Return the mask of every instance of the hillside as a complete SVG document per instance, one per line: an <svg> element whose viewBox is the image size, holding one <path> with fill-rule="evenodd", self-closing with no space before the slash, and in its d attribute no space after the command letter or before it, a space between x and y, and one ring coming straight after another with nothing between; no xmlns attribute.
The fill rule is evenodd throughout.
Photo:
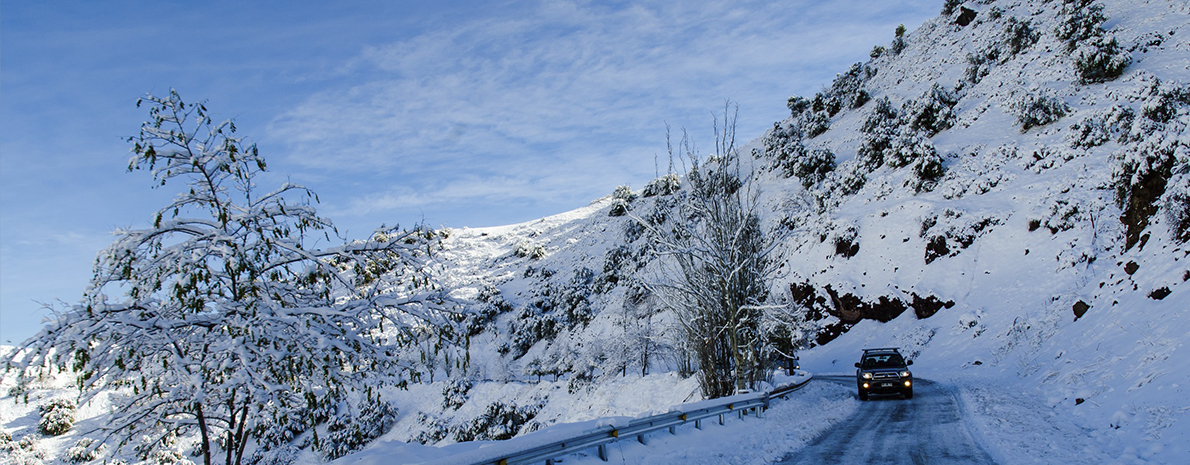
<svg viewBox="0 0 1190 465"><path fill-rule="evenodd" d="M975 17L962 27L960 6L904 35L899 54L895 40L878 56L843 73L818 95L790 101L800 111L742 148L754 157L752 182L762 190L766 225L791 230L785 249L788 267L772 288L792 312L806 320L793 337L804 346L801 362L814 373L847 372L860 347L901 346L915 356L920 376L968 385L977 413L987 416L990 440L1008 444L1020 437L995 432L1006 426L1036 427L1027 420L998 416L996 398L1021 396L1094 438L1107 454L1165 455L1185 437L1187 362L1178 357L1190 326L1184 313L1190 250L1185 244L1190 144L1190 7L1177 2L1100 2L1068 13L1061 2L967 2ZM609 216L616 198L606 198L572 213L506 228L456 231L447 244L466 284L498 288L510 309L471 343L498 354L512 340L534 339L524 327L533 318L575 325L526 348L525 356L485 358L475 369L480 378L522 378L535 359L554 364L576 384L585 363L597 365L595 386L625 381L605 378L608 365L640 373L640 351L623 355L621 340L641 340L642 322L660 332L651 370L670 373L679 367L665 356L667 314L644 311L632 279L647 279L645 246L631 217L648 218L666 196L631 199L627 216ZM1115 63L1128 63L1117 79L1099 77L1077 57L1091 55L1115 38ZM1093 5L1102 5L1101 35L1060 39L1063 22L1094 22ZM563 302L582 294L579 310L591 308L591 323L573 323ZM827 150L838 167L815 179L813 159ZM649 404L633 409L604 408L599 414L631 414L650 410ZM537 246L544 257L517 256L517 248ZM942 171L927 177L933 161ZM829 128L810 138L823 121ZM851 109L862 92L867 100ZM575 396L595 406L602 401ZM879 147L883 163L872 161ZM1048 441L1034 437L1043 451Z"/></svg>
<svg viewBox="0 0 1190 465"><path fill-rule="evenodd" d="M1174 462L1188 452L1190 361L1184 356L1190 297L1190 29L1190 3L1171 0L1034 1L947 2L951 10L873 50L872 59L843 72L817 95L790 98L791 116L742 147L747 184L761 192L762 226L784 235L781 272L772 287L780 347L798 347L803 368L814 373L849 373L862 347L900 347L915 360L915 376L955 386L1001 463L1057 463L1103 456L1123 462ZM448 229L437 257L445 283L466 306L464 347L441 347L428 338L410 352L436 366L406 390L386 394L401 413L375 448L411 442L441 446L463 441L503 439L555 424L658 411L701 397L675 339L673 316L639 284L654 278L649 237L640 221L663 222L677 200L681 178L663 177L635 191L624 189L572 212L508 227ZM0 424L15 436L36 424L35 406L0 400ZM77 438L43 440L43 448L61 452ZM319 458L306 452L289 458L313 463ZM84 410L99 422L101 405ZM687 127L696 140L706 131Z"/></svg>

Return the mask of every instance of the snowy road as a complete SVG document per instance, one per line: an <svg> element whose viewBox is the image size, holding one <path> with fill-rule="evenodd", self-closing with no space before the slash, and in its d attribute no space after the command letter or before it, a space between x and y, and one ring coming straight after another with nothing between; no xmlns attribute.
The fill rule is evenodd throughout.
<svg viewBox="0 0 1190 465"><path fill-rule="evenodd" d="M918 378L913 399L904 401L897 397L878 398L865 402L851 415L817 437L803 449L790 453L776 464L989 464L995 463L969 432L961 413L959 402L953 392L934 382ZM839 383L854 387L854 376L819 376L814 381Z"/></svg>

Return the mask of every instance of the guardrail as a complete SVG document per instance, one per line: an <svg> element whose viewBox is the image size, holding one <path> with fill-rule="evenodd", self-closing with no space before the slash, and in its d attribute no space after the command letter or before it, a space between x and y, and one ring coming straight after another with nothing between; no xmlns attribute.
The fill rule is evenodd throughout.
<svg viewBox="0 0 1190 465"><path fill-rule="evenodd" d="M702 429L702 420L717 416L719 425L724 424L726 415L734 413L742 418L751 411L759 417L774 399L782 398L806 385L812 377L806 376L801 380L787 384L766 392L745 394L676 406L667 413L600 426L576 435L539 444L533 443L525 444L525 448L513 451L506 447L496 447L489 451L482 448L457 456L446 457L430 464L508 465L541 462L552 465L555 458L595 448L601 460L608 461L607 445L623 439L634 438L642 444L647 444L649 434L663 430L676 434L676 427L693 422L696 429Z"/></svg>

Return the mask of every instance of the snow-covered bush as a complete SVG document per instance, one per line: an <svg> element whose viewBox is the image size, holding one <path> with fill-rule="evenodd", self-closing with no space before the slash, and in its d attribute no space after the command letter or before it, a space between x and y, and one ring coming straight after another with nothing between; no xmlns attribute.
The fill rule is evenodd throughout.
<svg viewBox="0 0 1190 465"><path fill-rule="evenodd" d="M159 448L149 454L147 462L157 465L194 465L194 462L187 458L182 452L172 448Z"/></svg>
<svg viewBox="0 0 1190 465"><path fill-rule="evenodd" d="M613 194L613 198L625 200L627 202L631 202L635 200L637 196L628 185L620 185L614 189Z"/></svg>
<svg viewBox="0 0 1190 465"><path fill-rule="evenodd" d="M450 380L442 390L443 402L443 409L457 410L463 406L468 399L468 395L474 384L470 379L464 378Z"/></svg>
<svg viewBox="0 0 1190 465"><path fill-rule="evenodd" d="M1104 82L1113 80L1119 77L1131 62L1131 57L1121 50L1115 38L1100 35L1081 42L1075 52L1075 67L1083 84Z"/></svg>
<svg viewBox="0 0 1190 465"><path fill-rule="evenodd" d="M418 412L416 418L416 424L419 425L419 430L409 441L427 445L432 445L449 437L450 429L446 421L438 417L429 415L423 412Z"/></svg>
<svg viewBox="0 0 1190 465"><path fill-rule="evenodd" d="M248 465L290 465L296 462L301 451L301 449L293 445L287 444L267 449L259 448L254 451L247 461Z"/></svg>
<svg viewBox="0 0 1190 465"><path fill-rule="evenodd" d="M34 437L30 435L25 436L18 440L14 440L8 432L0 431L0 463L15 465L43 465L43 461L46 457L45 452L38 446Z"/></svg>
<svg viewBox="0 0 1190 465"><path fill-rule="evenodd" d="M909 187L913 187L916 193L932 190L946 173L942 157L934 150L931 143L929 151L917 157L911 165L915 179L909 182Z"/></svg>
<svg viewBox="0 0 1190 465"><path fill-rule="evenodd" d="M1011 103L1011 108L1015 113L1017 122L1021 127L1021 132L1026 132L1029 128L1042 126L1052 123L1066 115L1069 109L1068 105L1060 99L1046 93L1029 93Z"/></svg>
<svg viewBox="0 0 1190 465"><path fill-rule="evenodd" d="M99 458L105 447L101 444L97 446L94 440L90 438L81 438L72 446L65 450L65 458L68 462L78 464L93 461Z"/></svg>
<svg viewBox="0 0 1190 465"><path fill-rule="evenodd" d="M789 108L792 116L797 116L810 108L811 102L806 98L794 95L788 98L787 103L787 108Z"/></svg>
<svg viewBox="0 0 1190 465"><path fill-rule="evenodd" d="M1048 213L1045 218L1041 219L1040 226L1043 226L1053 234L1074 229L1078 223L1084 220L1087 213L1079 203L1064 198L1058 199L1049 207Z"/></svg>
<svg viewBox="0 0 1190 465"><path fill-rule="evenodd" d="M1010 59L1034 44L1040 39L1040 32L1032 29L1030 20L1019 20L1015 17L1009 17L1005 22L1001 42L1005 58L1003 61Z"/></svg>
<svg viewBox="0 0 1190 465"><path fill-rule="evenodd" d="M499 350L501 354L511 354L515 358L519 358L540 341L553 339L564 330L587 325L595 316L589 297L594 293L595 275L592 270L585 268L575 269L573 278L564 284L547 283L541 290L537 291L531 301L516 311L508 326L508 339Z"/></svg>
<svg viewBox="0 0 1190 465"><path fill-rule="evenodd" d="M923 158L932 158L937 156L935 148L928 138L917 132L900 128L889 141L883 157L886 165L893 168L900 168L908 166Z"/></svg>
<svg viewBox="0 0 1190 465"><path fill-rule="evenodd" d="M1103 12L1104 7L1093 0L1062 0L1062 5L1058 15L1059 24L1055 31L1057 37L1066 42L1067 51L1072 52L1077 48L1079 43L1087 39L1101 35L1103 31L1101 25L1108 19Z"/></svg>
<svg viewBox="0 0 1190 465"><path fill-rule="evenodd" d="M805 112L796 121L797 127L804 133L807 138L814 138L826 132L830 127L830 117L824 112Z"/></svg>
<svg viewBox="0 0 1190 465"><path fill-rule="evenodd" d="M642 191L642 196L646 197L663 196L670 195L680 190L681 185L680 178L675 174L671 173L659 177L649 182Z"/></svg>
<svg viewBox="0 0 1190 465"><path fill-rule="evenodd" d="M815 149L808 152L803 152L802 156L786 165L786 171L787 175L792 175L801 179L803 187L808 188L826 179L827 175L835 170L836 166L835 156L830 150L824 149Z"/></svg>
<svg viewBox="0 0 1190 465"><path fill-rule="evenodd" d="M28 403L29 395L32 391L30 384L30 377L21 374L16 377L16 382L7 392L8 396L15 400L20 398L23 402Z"/></svg>
<svg viewBox="0 0 1190 465"><path fill-rule="evenodd" d="M953 126L956 118L953 108L958 103L958 98L951 92L934 83L929 90L917 99L906 102L903 106L903 111L911 129L924 132L928 138L936 134Z"/></svg>
<svg viewBox="0 0 1190 465"><path fill-rule="evenodd" d="M595 279L593 287L594 292L607 292L622 282L630 278L643 264L637 261L631 248L626 245L619 245L608 250L605 256L602 271Z"/></svg>
<svg viewBox="0 0 1190 465"><path fill-rule="evenodd" d="M963 2L963 0L945 0L941 13L943 16L948 16L954 13Z"/></svg>
<svg viewBox="0 0 1190 465"><path fill-rule="evenodd" d="M1086 117L1081 121L1070 126L1071 132L1065 137L1073 148L1089 148L1099 146L1114 140L1123 143L1127 141L1136 115L1134 111L1129 107L1117 104L1106 110Z"/></svg>
<svg viewBox="0 0 1190 465"><path fill-rule="evenodd" d="M1164 85L1155 79L1149 90L1149 96L1142 107L1141 114L1146 118L1156 123L1165 124L1173 119L1190 104L1190 86L1176 85Z"/></svg>
<svg viewBox="0 0 1190 465"><path fill-rule="evenodd" d="M1123 211L1121 218L1126 228L1125 247L1130 248L1138 242L1141 233L1149 223L1149 219L1157 212L1158 202L1166 193L1168 183L1178 167L1179 174L1190 161L1190 147L1180 142L1174 137L1158 132L1138 144L1119 154L1120 162L1115 168L1113 173L1117 204Z"/></svg>
<svg viewBox="0 0 1190 465"><path fill-rule="evenodd" d="M829 93L836 101L847 108L852 109L862 107L871 97L862 86L876 73L873 69L861 63L854 63L846 73L838 75L831 85ZM828 112L829 116L834 116L838 109Z"/></svg>
<svg viewBox="0 0 1190 465"><path fill-rule="evenodd" d="M612 217L617 217L624 216L628 212L630 208L629 203L622 199L613 199L609 208L608 215Z"/></svg>
<svg viewBox="0 0 1190 465"><path fill-rule="evenodd" d="M971 217L960 211L947 209L940 215L933 215L923 219L919 235L927 242L924 258L926 265L939 258L956 256L964 250L968 248L979 238L991 232L991 228L1002 223L1001 219L990 216L979 216Z"/></svg>
<svg viewBox="0 0 1190 465"><path fill-rule="evenodd" d="M75 420L74 415L77 407L74 401L67 399L55 399L46 404L39 406L40 420L38 424L38 432L51 436L56 436L64 434L72 427Z"/></svg>
<svg viewBox="0 0 1190 465"><path fill-rule="evenodd" d="M498 316L513 311L513 306L504 299L499 289L491 285L487 285L480 289L477 299L479 304L470 309L472 310L461 315L461 325L467 336L475 336L488 329Z"/></svg>
<svg viewBox="0 0 1190 465"><path fill-rule="evenodd" d="M1170 181L1163 199L1163 206L1170 229L1171 234L1175 240L1182 242L1190 241L1190 176L1187 172L1187 166L1183 165L1179 173L1175 176L1175 180Z"/></svg>
<svg viewBox="0 0 1190 465"><path fill-rule="evenodd" d="M533 243L532 241L526 240L521 240L516 246L514 253L517 257L535 259L540 259L546 256L546 251L543 245Z"/></svg>
<svg viewBox="0 0 1190 465"><path fill-rule="evenodd" d="M862 139L858 149L856 158L866 170L872 171L883 165L886 151L891 147L893 141L903 123L902 114L886 97L876 101L872 111L865 120L860 130Z"/></svg>
<svg viewBox="0 0 1190 465"><path fill-rule="evenodd" d="M469 422L451 428L451 435L456 442L504 440L510 439L516 436L524 426L536 417L542 405L519 406L515 403L506 404L498 401L489 405L485 413Z"/></svg>
<svg viewBox="0 0 1190 465"><path fill-rule="evenodd" d="M362 448L374 439L379 437L388 431L395 422L399 411L387 401L373 401L361 403L359 414L336 416L327 426L327 437L317 446L330 461Z"/></svg>
<svg viewBox="0 0 1190 465"><path fill-rule="evenodd" d="M895 29L895 37L889 48L889 49L894 55L898 55L902 52L905 46L903 37L906 30L905 26L901 24Z"/></svg>
<svg viewBox="0 0 1190 465"><path fill-rule="evenodd" d="M825 149L808 150L803 144L799 134L795 128L775 124L773 130L769 132L763 140L764 148L764 155L772 160L772 168L780 169L785 177L797 177L802 180L802 185L807 188L823 180L827 174L835 169L835 158L833 153Z"/></svg>
<svg viewBox="0 0 1190 465"><path fill-rule="evenodd" d="M974 54L968 54L966 58L968 65L964 72L964 79L966 83L977 84L990 73L992 67L996 61L995 57L999 57L998 53L988 53L997 49L993 48Z"/></svg>

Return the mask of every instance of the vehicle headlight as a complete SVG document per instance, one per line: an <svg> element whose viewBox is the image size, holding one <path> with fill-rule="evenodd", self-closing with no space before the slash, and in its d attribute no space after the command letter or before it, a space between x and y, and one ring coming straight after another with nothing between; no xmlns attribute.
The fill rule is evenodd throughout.
<svg viewBox="0 0 1190 465"><path fill-rule="evenodd" d="M872 379L873 377L874 376L870 373L867 372L863 373L862 374L862 378L865 379Z"/></svg>
<svg viewBox="0 0 1190 465"><path fill-rule="evenodd" d="M905 371L900 372L900 376L903 378L907 378L911 376L911 373L907 370Z"/></svg>

